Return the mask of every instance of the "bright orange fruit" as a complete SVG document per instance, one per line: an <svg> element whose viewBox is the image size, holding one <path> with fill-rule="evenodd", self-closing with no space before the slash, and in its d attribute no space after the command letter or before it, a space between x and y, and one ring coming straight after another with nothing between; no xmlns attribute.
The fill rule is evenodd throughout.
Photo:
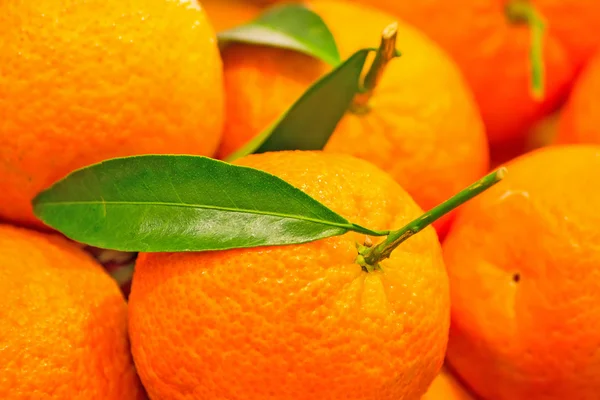
<svg viewBox="0 0 600 400"><path fill-rule="evenodd" d="M472 96L457 68L444 52L417 30L400 22L398 30L398 49L405 55L390 62L365 112L350 112L341 120L324 151L349 154L368 160L386 171L409 192L422 208L429 209L445 200L484 174L488 167L488 149L482 121ZM316 79L331 68L322 63L305 55L291 51L266 47L235 44L224 49L223 56L227 94L227 119L218 157L226 157L264 129L292 104ZM344 59L361 48L377 46L383 29L397 18L372 8L356 6L339 1L322 1L309 4L324 20L332 32ZM435 226L443 231L449 218L445 218Z"/></svg>
<svg viewBox="0 0 600 400"><path fill-rule="evenodd" d="M507 163L508 173L505 179L461 208L443 246L445 260L450 278L452 317L447 361L467 385L485 399L504 400L532 400L596 399L600 390L600 214L597 207L600 202L600 187L595 183L600 169L600 146L587 145L546 146Z"/></svg>
<svg viewBox="0 0 600 400"><path fill-rule="evenodd" d="M5 0L0 5L0 25L3 31L0 46L0 111L0 190L3 200L0 204L0 218L37 227L44 227L34 216L30 202L37 193L73 170L108 158L145 153L187 153L213 156L220 139L224 116L224 95L222 81L222 65L213 28L195 0L95 0L37 1Z"/></svg>
<svg viewBox="0 0 600 400"><path fill-rule="evenodd" d="M382 271L364 272L355 261L357 254L355 243L365 241L365 235L351 233L299 245L277 246L196 253L140 253L135 269L129 305L132 350L142 381L152 398L161 399L295 400L305 399L336 400L390 400L417 399L425 392L443 363L449 323L448 282L435 230L429 227L399 246L389 259L382 262ZM352 221L376 229L400 228L423 212L408 194L386 174L368 162L350 156L315 152L274 152L244 157L235 163L262 170L280 177Z"/></svg>
<svg viewBox="0 0 600 400"><path fill-rule="evenodd" d="M561 112L558 124L557 136L555 142L559 144L574 143L591 143L600 144L600 52L589 63L577 81L566 104Z"/></svg>
<svg viewBox="0 0 600 400"><path fill-rule="evenodd" d="M438 375L433 381L425 395L420 400L474 400L471 394L463 387L446 367L443 367Z"/></svg>
<svg viewBox="0 0 600 400"><path fill-rule="evenodd" d="M375 0L345 0L352 3L375 6L394 14L423 31L451 55L461 69L474 93L483 117L490 141L495 145L523 136L534 122L555 110L566 97L578 71L595 51L600 47L600 36L588 34L600 24L600 2L596 0L530 0L545 20L546 32L543 38L545 75L545 98L541 101L534 98L530 92L530 29L525 25L511 22L507 15L506 8L510 3L527 2L527 0L487 0L479 1L465 0L399 1Z"/></svg>
<svg viewBox="0 0 600 400"><path fill-rule="evenodd" d="M7 400L55 399L141 400L147 398L136 373L130 351L127 330L127 307L116 283L87 253L62 237L35 232L7 225L0 225L0 355L0 398Z"/></svg>

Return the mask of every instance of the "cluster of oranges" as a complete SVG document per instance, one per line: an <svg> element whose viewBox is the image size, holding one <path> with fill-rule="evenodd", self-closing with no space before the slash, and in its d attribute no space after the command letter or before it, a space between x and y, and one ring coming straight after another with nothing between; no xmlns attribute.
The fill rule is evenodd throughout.
<svg viewBox="0 0 600 400"><path fill-rule="evenodd" d="M501 164L510 171L503 181L403 243L377 271L366 272L356 262L356 243L381 241L354 232L305 244L195 253L139 253L128 301L101 263L102 256L58 234L34 216L31 201L38 193L76 169L114 157L144 154L190 154L225 159L265 129L332 67L306 54L269 46L236 42L219 47L217 32L252 20L275 1L241 0L4 0L0 5L0 295L0 398L5 399L320 400L589 400L600 397L600 190L595 177L600 168L600 36L591 33L600 23L600 3L596 0L425 1L315 0L303 3L321 17L334 37L343 60L359 49L378 46L382 30L396 21L399 58L390 61L372 93L341 118L325 148L317 151L277 151L246 156L232 162L279 176L352 222L383 230L398 229ZM534 17L542 20L543 93L539 97L531 91L531 34Z"/></svg>

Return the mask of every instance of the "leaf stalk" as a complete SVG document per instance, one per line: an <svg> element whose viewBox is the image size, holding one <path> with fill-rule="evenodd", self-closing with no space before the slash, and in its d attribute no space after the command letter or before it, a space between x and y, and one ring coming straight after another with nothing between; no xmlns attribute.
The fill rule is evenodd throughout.
<svg viewBox="0 0 600 400"><path fill-rule="evenodd" d="M385 259L389 258L391 254L398 246L409 238L418 233L440 218L464 203L488 189L503 179L507 171L505 166L487 175L461 191L457 194L409 223L400 229L390 233L385 240L372 247L357 245L359 255L355 261L362 266L365 271L370 272L381 269L380 262Z"/></svg>

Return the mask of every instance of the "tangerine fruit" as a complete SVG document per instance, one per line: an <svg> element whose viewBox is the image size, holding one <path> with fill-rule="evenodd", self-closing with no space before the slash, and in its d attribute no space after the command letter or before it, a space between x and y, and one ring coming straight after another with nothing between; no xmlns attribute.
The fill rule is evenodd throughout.
<svg viewBox="0 0 600 400"><path fill-rule="evenodd" d="M0 111L0 187L3 197L0 207L0 219L41 229L46 226L34 216L30 202L37 193L76 169L108 158L149 153L188 153L210 156L214 154L221 136L224 116L224 91L222 81L222 64L214 31L204 12L194 0L169 1L161 0L100 0L34 1L6 0L0 4L0 23L3 39L0 43Z"/></svg>
<svg viewBox="0 0 600 400"><path fill-rule="evenodd" d="M127 331L127 306L116 282L82 249L58 235L47 234L3 224L0 228L0 299L2 306L0 313L0 398L8 400L37 399L141 400L147 398L133 365Z"/></svg>
<svg viewBox="0 0 600 400"><path fill-rule="evenodd" d="M447 358L450 366L473 391L485 399L503 400L560 399L595 399L600 391L600 250L600 189L595 182L600 166L600 145L566 145L540 148L517 158L506 164L509 172L504 180L466 204L460 209L443 245L444 255L450 280L452 319Z"/></svg>
<svg viewBox="0 0 600 400"><path fill-rule="evenodd" d="M350 233L298 245L276 246L204 252L140 254L135 268L129 304L132 351L141 378L151 398L176 400L189 398L243 400L276 399L280 400L321 399L401 400L419 398L427 389L443 363L449 324L448 284L439 242L432 227L428 227L395 249L390 258L382 261L382 270L366 272L355 262L358 254L355 244L365 240L365 235ZM317 152L282 151L248 156L237 160L236 164L263 170L283 179L354 222L378 229L400 228L423 212L407 193L387 174L366 161L346 155Z"/></svg>

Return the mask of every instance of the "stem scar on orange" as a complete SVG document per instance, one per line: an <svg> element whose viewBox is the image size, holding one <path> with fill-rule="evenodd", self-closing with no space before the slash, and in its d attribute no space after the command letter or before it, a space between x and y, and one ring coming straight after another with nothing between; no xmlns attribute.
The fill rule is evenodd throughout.
<svg viewBox="0 0 600 400"><path fill-rule="evenodd" d="M396 400L417 398L424 393L443 363L449 326L449 290L439 242L433 228L427 227L381 261L382 268L367 272L358 264L356 242L365 242L365 236L354 232L298 245L275 246L195 253L141 253L136 264L129 304L132 349L137 368L150 397L176 400L192 397L206 400L227 399L331 400L348 399ZM385 230L403 226L422 214L422 210L390 176L366 161L346 155L317 152L273 152L247 156L233 163L268 172L290 183L349 220L362 225Z"/></svg>
<svg viewBox="0 0 600 400"><path fill-rule="evenodd" d="M153 153L180 153L213 156L220 140L224 117L224 90L222 82L222 64L214 31L204 12L195 0L95 0L37 1L6 0L0 3L0 24L3 38L0 42L0 111L0 190L4 200L0 204L0 218L38 228L45 227L33 214L30 202L38 192L77 168L113 157Z"/></svg>
<svg viewBox="0 0 600 400"><path fill-rule="evenodd" d="M401 21L395 28L399 42L398 47L403 56L382 65L367 96L358 96L354 105L338 124L324 150L330 152L349 154L369 161L387 172L406 189L423 209L429 209L445 200L471 182L481 177L489 168L488 145L478 108L460 72L449 57L433 42L420 32ZM222 142L217 155L223 159L252 139L284 112L314 81L332 68L320 61L294 51L246 44L231 44L223 49L225 86L228 94L226 101L227 115ZM343 60L359 49L376 46L380 42L382 30L397 18L375 9L348 4L341 1L322 1L306 4L322 18L333 34ZM448 216L434 225L442 234L451 218ZM387 40L394 45L396 34Z"/></svg>

